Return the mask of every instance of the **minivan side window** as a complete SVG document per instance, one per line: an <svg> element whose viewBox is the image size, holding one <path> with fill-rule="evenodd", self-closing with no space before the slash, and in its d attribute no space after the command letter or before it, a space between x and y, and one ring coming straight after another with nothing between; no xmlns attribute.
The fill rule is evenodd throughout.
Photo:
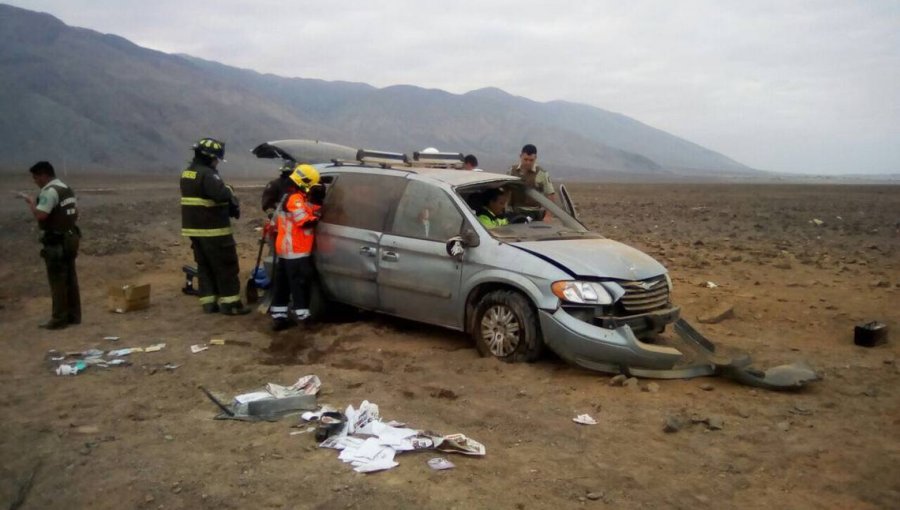
<svg viewBox="0 0 900 510"><path fill-rule="evenodd" d="M450 197L440 188L418 181L410 181L397 207L390 232L396 235L445 242L450 238L459 235L463 221L463 217Z"/></svg>
<svg viewBox="0 0 900 510"><path fill-rule="evenodd" d="M407 181L404 177L355 173L341 173L335 176L334 181L329 187L323 206L322 222L375 231L383 231L391 207L396 203L403 191Z"/></svg>

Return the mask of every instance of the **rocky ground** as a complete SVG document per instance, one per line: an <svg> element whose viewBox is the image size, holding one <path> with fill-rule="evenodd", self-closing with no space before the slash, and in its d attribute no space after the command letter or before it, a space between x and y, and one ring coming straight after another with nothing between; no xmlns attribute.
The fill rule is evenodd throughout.
<svg viewBox="0 0 900 510"><path fill-rule="evenodd" d="M177 189L171 181L72 179L81 201L84 242L78 265L84 305L84 324L52 333L35 327L49 312L49 295L31 221L22 202L8 198L10 189L29 189L28 177L0 180L0 336L4 354L0 372L0 503L8 507L22 494L25 508L889 508L900 502L900 346L900 188L882 187L757 185L572 185L583 221L593 229L646 251L669 267L675 284L674 298L700 330L721 344L749 351L761 365L805 360L823 373L824 380L799 393L768 393L717 379L610 384L611 377L571 367L551 357L532 364L511 365L479 357L468 337L459 333L369 314L273 335L264 316L229 317L201 315L194 300L181 294L181 265L192 261L189 246L179 236ZM270 383L290 384L303 374L317 374L324 381L320 401L342 407L367 399L380 405L382 416L444 433L462 432L487 446L485 458L450 456L457 468L438 472L425 465L432 452L403 454L392 471L362 476L337 460L335 451L318 449L310 435L290 435L295 419L262 424L212 420L217 411L198 389L201 384L226 397ZM43 360L48 349L72 351L148 345L165 341L163 351L130 355L131 366L89 370L77 376L57 377ZM106 311L106 286L123 282L152 283L152 307L123 315ZM237 232L244 276L253 264L258 216L252 209L261 188L240 182L246 209ZM853 346L853 326L873 319L887 323L893 336L889 345L870 349ZM224 345L193 355L188 346L213 338L243 340L250 346ZM730 309L730 315L713 324L697 324L696 318ZM598 425L575 425L573 416L590 413ZM110 334L121 337L116 344L102 339Z"/></svg>

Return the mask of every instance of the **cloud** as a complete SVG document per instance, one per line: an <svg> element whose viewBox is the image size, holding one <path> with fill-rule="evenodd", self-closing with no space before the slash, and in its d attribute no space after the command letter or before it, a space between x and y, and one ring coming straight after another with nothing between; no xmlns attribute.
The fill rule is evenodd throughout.
<svg viewBox="0 0 900 510"><path fill-rule="evenodd" d="M445 2L404 0L385 2L239 1L193 2L162 0L151 3L132 1L32 0L12 3L53 14L69 24L117 34L145 46L169 52L189 54L245 68L287 76L366 82L379 87L403 83L461 93L490 85L540 101L559 99L581 102L622 113L725 154L756 168L823 173L900 172L900 86L900 2L823 0L817 1L608 1L562 3L546 1Z"/></svg>

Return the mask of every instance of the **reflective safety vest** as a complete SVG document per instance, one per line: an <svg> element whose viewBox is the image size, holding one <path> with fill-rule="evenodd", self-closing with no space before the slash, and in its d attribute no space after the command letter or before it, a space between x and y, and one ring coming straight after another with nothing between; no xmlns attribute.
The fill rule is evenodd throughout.
<svg viewBox="0 0 900 510"><path fill-rule="evenodd" d="M295 259L309 256L312 252L314 237L314 227L307 225L311 221L317 220L320 206L309 203L305 194L300 191L284 197L275 215L277 231L275 247L277 257L285 259Z"/></svg>
<svg viewBox="0 0 900 510"><path fill-rule="evenodd" d="M483 208L477 218L482 225L489 229L501 226L509 225L508 219L496 216L487 208Z"/></svg>
<svg viewBox="0 0 900 510"><path fill-rule="evenodd" d="M232 198L232 192L224 183L216 170L195 159L188 168L182 172L180 181L181 195L182 227L182 235L190 237L213 237L229 235L233 234L229 214L229 205Z"/></svg>

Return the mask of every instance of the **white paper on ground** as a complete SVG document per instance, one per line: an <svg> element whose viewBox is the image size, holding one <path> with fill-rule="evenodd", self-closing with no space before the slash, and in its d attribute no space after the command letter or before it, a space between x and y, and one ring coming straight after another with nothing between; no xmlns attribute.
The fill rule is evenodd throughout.
<svg viewBox="0 0 900 510"><path fill-rule="evenodd" d="M298 379L298 381L289 387L292 390L300 392L303 394L312 395L317 394L321 386L321 381L317 375L307 375Z"/></svg>
<svg viewBox="0 0 900 510"><path fill-rule="evenodd" d="M159 351L166 347L166 343L158 343L144 348L144 352L154 352Z"/></svg>
<svg viewBox="0 0 900 510"><path fill-rule="evenodd" d="M365 442L365 438L359 438L347 436L331 436L317 446L324 448L331 448L333 449L342 450L349 446L356 448L360 446Z"/></svg>
<svg viewBox="0 0 900 510"><path fill-rule="evenodd" d="M597 421L588 414L580 414L571 420L576 423L587 425L596 425Z"/></svg>
<svg viewBox="0 0 900 510"><path fill-rule="evenodd" d="M200 344L195 344L190 346L190 348L191 352L196 354L197 353L204 351L208 349L208 346Z"/></svg>
<svg viewBox="0 0 900 510"><path fill-rule="evenodd" d="M116 357L125 356L130 354L134 352L140 352L140 348L125 348L109 351L107 354L108 357Z"/></svg>
<svg viewBox="0 0 900 510"><path fill-rule="evenodd" d="M428 460L427 463L432 469L437 470L442 470L451 469L456 466L450 461L444 458L440 457L436 457Z"/></svg>

